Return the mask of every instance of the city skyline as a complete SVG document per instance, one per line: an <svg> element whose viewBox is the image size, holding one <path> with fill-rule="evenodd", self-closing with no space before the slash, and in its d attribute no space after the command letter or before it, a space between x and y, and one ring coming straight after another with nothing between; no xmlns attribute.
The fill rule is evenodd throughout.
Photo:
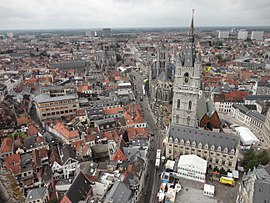
<svg viewBox="0 0 270 203"><path fill-rule="evenodd" d="M269 26L270 15L268 11L270 8L270 2L263 0L257 1L255 6L250 0L246 1L243 0L235 2L231 0L227 1L218 1L209 0L205 1L195 0L189 1L185 0L180 2L175 0L153 0L149 1L137 0L131 0L127 1L121 0L106 0L102 1L92 0L86 1L80 0L75 2L68 0L47 0L45 5L43 1L34 0L10 1L4 0L0 2L0 15L1 19L0 26L1 30L16 29L72 29L109 27L113 28L138 27L187 27L192 8L195 8L195 22L199 26Z"/></svg>

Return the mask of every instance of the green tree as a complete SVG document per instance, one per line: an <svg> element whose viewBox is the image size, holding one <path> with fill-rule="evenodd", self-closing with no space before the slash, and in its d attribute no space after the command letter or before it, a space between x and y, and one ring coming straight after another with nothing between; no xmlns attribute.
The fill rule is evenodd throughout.
<svg viewBox="0 0 270 203"><path fill-rule="evenodd" d="M266 150L263 151L258 153L257 154L255 150L251 148L251 149L247 151L244 155L244 157L242 163L245 170L246 171L248 171L250 169L252 170L253 168L258 166L259 164L264 165L268 164L270 160L270 158Z"/></svg>

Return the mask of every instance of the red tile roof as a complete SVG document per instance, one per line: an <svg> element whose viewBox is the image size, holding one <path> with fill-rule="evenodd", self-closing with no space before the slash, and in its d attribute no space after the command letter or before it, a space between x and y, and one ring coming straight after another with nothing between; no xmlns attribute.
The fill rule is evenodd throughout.
<svg viewBox="0 0 270 203"><path fill-rule="evenodd" d="M47 158L48 157L48 153L49 151L45 148L41 148L37 151L39 151L39 155L41 159L43 158Z"/></svg>
<svg viewBox="0 0 270 203"><path fill-rule="evenodd" d="M28 116L23 115L23 116L18 117L17 120L17 125L19 126L30 123L31 122L31 118Z"/></svg>
<svg viewBox="0 0 270 203"><path fill-rule="evenodd" d="M144 121L143 117L139 114L138 113L134 119L135 123L144 123Z"/></svg>
<svg viewBox="0 0 270 203"><path fill-rule="evenodd" d="M77 151L84 145L85 141L84 140L80 140L78 141L72 142L72 145L71 146Z"/></svg>
<svg viewBox="0 0 270 203"><path fill-rule="evenodd" d="M39 143L40 144L45 142L44 138L40 136L37 136L36 139L36 143Z"/></svg>
<svg viewBox="0 0 270 203"><path fill-rule="evenodd" d="M123 107L116 107L118 108L113 108L105 109L104 108L103 113L106 115L119 114L117 113L123 112L124 108L123 110Z"/></svg>
<svg viewBox="0 0 270 203"><path fill-rule="evenodd" d="M112 159L113 160L118 161L116 160L121 160L122 161L127 160L127 159L124 154L120 148L118 148L115 153Z"/></svg>
<svg viewBox="0 0 270 203"><path fill-rule="evenodd" d="M239 91L233 91L228 94L223 94L225 95L225 99L226 101L230 101L243 100L245 96L246 96L250 93L247 92Z"/></svg>
<svg viewBox="0 0 270 203"><path fill-rule="evenodd" d="M21 167L20 165L21 161L20 156L19 154L15 154L7 156L5 160L5 164L6 168L11 169L9 170L13 170L12 171L15 176L20 174L21 172Z"/></svg>
<svg viewBox="0 0 270 203"><path fill-rule="evenodd" d="M85 109L78 109L76 112L76 116L85 116L86 114Z"/></svg>
<svg viewBox="0 0 270 203"><path fill-rule="evenodd" d="M67 139L71 139L75 138L79 136L79 132L76 130L69 131L68 127L61 122L58 122L57 124L52 127L56 130L56 131L62 135Z"/></svg>
<svg viewBox="0 0 270 203"><path fill-rule="evenodd" d="M125 119L127 125L130 125L135 124L135 123L132 118L130 114L128 112L124 112L123 116Z"/></svg>
<svg viewBox="0 0 270 203"><path fill-rule="evenodd" d="M28 127L28 128L27 132L28 136L32 136L37 135L39 130L38 129L34 124L30 124Z"/></svg>
<svg viewBox="0 0 270 203"><path fill-rule="evenodd" d="M12 152L13 146L13 139L11 138L5 138L2 143L1 148L1 153L3 153Z"/></svg>

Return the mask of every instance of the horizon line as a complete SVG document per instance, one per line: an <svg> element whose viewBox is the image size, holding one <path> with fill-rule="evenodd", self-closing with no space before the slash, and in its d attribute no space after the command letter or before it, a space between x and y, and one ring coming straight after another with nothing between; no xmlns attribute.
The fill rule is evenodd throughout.
<svg viewBox="0 0 270 203"><path fill-rule="evenodd" d="M0 31L26 31L51 30L87 30L91 31L92 30L101 30L105 28L110 28L111 30L116 29L116 30L123 29L154 29L171 28L175 28L173 29L182 28L187 28L190 26L178 26L158 27L136 27L113 27L105 26L107 27L103 27L83 28L28 28L10 29L0 29ZM238 28L243 27L247 28L252 27L262 27L266 28L270 27L269 25L211 25L209 26L196 26L196 28L214 28L218 27L223 28L229 28L227 27L234 28Z"/></svg>

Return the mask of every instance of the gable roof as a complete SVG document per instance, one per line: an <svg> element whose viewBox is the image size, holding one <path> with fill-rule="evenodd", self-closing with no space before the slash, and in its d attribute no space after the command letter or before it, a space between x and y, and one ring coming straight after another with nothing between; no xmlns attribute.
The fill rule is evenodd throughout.
<svg viewBox="0 0 270 203"><path fill-rule="evenodd" d="M108 192L104 201L104 203L110 203L108 202L119 203L128 203L131 195L131 191L123 182L119 181L117 181L113 186L109 192Z"/></svg>
<svg viewBox="0 0 270 203"><path fill-rule="evenodd" d="M72 184L67 192L65 196L73 203L76 203L80 201L86 200L87 198L90 194L92 188L91 183L81 171L75 178Z"/></svg>
<svg viewBox="0 0 270 203"><path fill-rule="evenodd" d="M20 161L21 163L20 155L18 154L12 154L14 155L10 155L6 157L5 161L5 165L9 170L10 168L15 176L20 174L21 172L21 168Z"/></svg>
<svg viewBox="0 0 270 203"><path fill-rule="evenodd" d="M51 146L50 149L50 155L49 160L50 164L54 164L52 163L56 162L61 165L61 160L58 149L56 146Z"/></svg>
<svg viewBox="0 0 270 203"><path fill-rule="evenodd" d="M5 138L2 143L1 148L1 153L11 152L13 148L13 139L11 138Z"/></svg>
<svg viewBox="0 0 270 203"><path fill-rule="evenodd" d="M119 160L124 161L122 160L127 160L126 156L125 155L121 149L119 148L118 148L115 153L112 159L113 160Z"/></svg>
<svg viewBox="0 0 270 203"><path fill-rule="evenodd" d="M34 201L32 200L42 199L46 193L47 192L47 188L43 187L39 188L36 188L29 190L27 194L26 201Z"/></svg>
<svg viewBox="0 0 270 203"><path fill-rule="evenodd" d="M70 139L75 138L79 136L79 134L78 130L72 130L68 129L68 127L61 122L58 123L52 127L56 130L56 131L62 135L67 139Z"/></svg>
<svg viewBox="0 0 270 203"><path fill-rule="evenodd" d="M75 151L70 145L64 144L62 148L63 157L62 158L62 163L65 164L68 159L71 158L75 160L76 160L76 155Z"/></svg>

